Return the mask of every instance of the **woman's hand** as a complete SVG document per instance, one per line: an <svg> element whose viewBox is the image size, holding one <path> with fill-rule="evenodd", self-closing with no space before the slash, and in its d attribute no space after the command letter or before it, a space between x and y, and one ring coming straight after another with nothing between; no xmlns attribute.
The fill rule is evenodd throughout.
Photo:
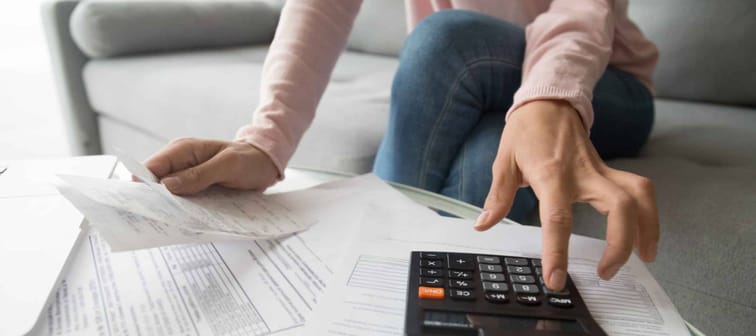
<svg viewBox="0 0 756 336"><path fill-rule="evenodd" d="M516 190L520 187L530 185L539 199L539 212L542 225L542 259L544 280L549 288L557 290L564 288L568 259L568 243L572 228L572 202L586 202L608 218L607 237L607 246L598 265L598 273L602 279L611 279L628 259L634 246L642 261L651 262L656 256L659 236L658 217L653 184L647 178L610 168L601 159L590 141L577 112L566 101L531 101L512 112L504 129L496 158L493 165L493 181L482 213L474 228L485 231L504 218L510 210Z"/></svg>
<svg viewBox="0 0 756 336"><path fill-rule="evenodd" d="M263 190L276 182L278 175L276 167L267 155L252 145L244 142L231 142L215 140L183 138L171 141L167 146L147 160L145 164L161 181L171 192L181 195L195 194L215 184L226 187L240 189Z"/></svg>

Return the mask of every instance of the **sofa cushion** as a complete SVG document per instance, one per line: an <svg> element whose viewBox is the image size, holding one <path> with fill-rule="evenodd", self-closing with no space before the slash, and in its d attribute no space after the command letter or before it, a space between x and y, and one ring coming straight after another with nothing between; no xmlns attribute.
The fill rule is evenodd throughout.
<svg viewBox="0 0 756 336"><path fill-rule="evenodd" d="M90 101L94 109L108 118L166 141L172 138L187 136L226 139L232 139L237 129L250 121L259 97L258 86L262 65L267 47L246 47L241 48L94 60L85 66L84 79ZM329 86L318 108L317 117L305 135L290 165L326 170L353 172L370 171L377 148L387 123L390 85L397 63L397 59L350 52L345 52L335 69Z"/></svg>
<svg viewBox="0 0 756 336"><path fill-rule="evenodd" d="M657 113L654 127L649 141L643 150L642 156L682 158L699 165L716 166L738 166L743 165L752 167L756 169L756 123L756 109L709 104L657 99L655 105Z"/></svg>
<svg viewBox="0 0 756 336"><path fill-rule="evenodd" d="M756 3L752 0L732 0L725 3L719 1L701 0L634 0L629 2L630 16L638 25L648 38L655 42L660 51L660 59L654 79L658 95L670 98L756 106L756 28Z"/></svg>
<svg viewBox="0 0 756 336"><path fill-rule="evenodd" d="M408 33L407 29L405 7L405 1L364 0L361 6L360 11L355 21L348 40L348 48L351 50L382 55L393 56L398 56L399 52Z"/></svg>
<svg viewBox="0 0 756 336"><path fill-rule="evenodd" d="M87 0L80 3L73 12L70 23L72 37L81 50L89 57L100 58L148 52L258 44L271 42L278 21L279 5L263 1L233 0L207 1L167 1Z"/></svg>

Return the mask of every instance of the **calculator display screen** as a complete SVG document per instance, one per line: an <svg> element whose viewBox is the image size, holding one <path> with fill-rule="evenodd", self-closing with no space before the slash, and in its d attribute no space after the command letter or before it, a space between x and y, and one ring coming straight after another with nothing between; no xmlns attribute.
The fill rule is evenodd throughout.
<svg viewBox="0 0 756 336"><path fill-rule="evenodd" d="M493 315L478 315L468 314L467 317L469 322L477 329L481 329L486 332L485 335L499 334L495 331L541 331L558 332L564 334L582 334L586 331L578 321L574 320L563 320L509 316Z"/></svg>

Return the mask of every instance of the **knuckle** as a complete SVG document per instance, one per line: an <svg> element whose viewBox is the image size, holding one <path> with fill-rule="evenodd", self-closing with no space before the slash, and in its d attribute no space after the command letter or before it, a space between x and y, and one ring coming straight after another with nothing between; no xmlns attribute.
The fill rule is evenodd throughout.
<svg viewBox="0 0 756 336"><path fill-rule="evenodd" d="M636 188L640 190L643 194L654 194L655 192L655 186L651 180L651 179L645 177L639 176L638 176L635 182Z"/></svg>
<svg viewBox="0 0 756 336"><path fill-rule="evenodd" d="M567 249L562 248L555 246L544 246L542 253L542 259L551 261L548 263L556 263L557 265L551 265L554 266L565 263L568 257L568 253Z"/></svg>
<svg viewBox="0 0 756 336"><path fill-rule="evenodd" d="M546 221L552 225L563 228L570 228L572 221L572 216L570 211L566 209L553 209L548 211Z"/></svg>
<svg viewBox="0 0 756 336"><path fill-rule="evenodd" d="M620 208L624 209L633 210L637 209L637 205L635 200L630 194L626 192L620 191L615 194L614 199L614 204L615 208Z"/></svg>
<svg viewBox="0 0 756 336"><path fill-rule="evenodd" d="M632 241L623 239L608 239L607 242L607 249L613 251L620 254L624 258L628 257L632 253L633 245Z"/></svg>
<svg viewBox="0 0 756 336"><path fill-rule="evenodd" d="M197 181L201 178L200 173L197 169L193 167L186 170L185 178L190 181Z"/></svg>
<svg viewBox="0 0 756 336"><path fill-rule="evenodd" d="M173 146L184 145L190 143L192 143L196 141L196 139L189 137L179 137L181 138L176 138L171 140L169 143L169 145L175 145Z"/></svg>
<svg viewBox="0 0 756 336"><path fill-rule="evenodd" d="M536 174L536 178L543 180L549 180L557 177L562 176L566 166L566 163L561 159L553 159L542 163L535 169Z"/></svg>
<svg viewBox="0 0 756 336"><path fill-rule="evenodd" d="M230 148L221 152L222 158L225 163L230 165L233 167L241 166L243 163L245 158L245 154L239 149L234 148Z"/></svg>

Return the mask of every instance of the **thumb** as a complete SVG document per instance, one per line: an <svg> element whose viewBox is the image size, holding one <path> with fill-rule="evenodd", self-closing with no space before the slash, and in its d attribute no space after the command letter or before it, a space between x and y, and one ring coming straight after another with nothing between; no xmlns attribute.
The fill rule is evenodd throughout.
<svg viewBox="0 0 756 336"><path fill-rule="evenodd" d="M190 167L169 176L160 181L173 193L179 195L188 195L197 193L206 189L210 186L221 181L224 176L224 171L227 167L223 163L218 155L196 166Z"/></svg>
<svg viewBox="0 0 756 336"><path fill-rule="evenodd" d="M494 163L492 183L481 214L478 218L474 227L477 231L484 231L489 229L499 222L509 213L517 190L520 184L516 171L516 165L512 162L510 164L502 166Z"/></svg>

